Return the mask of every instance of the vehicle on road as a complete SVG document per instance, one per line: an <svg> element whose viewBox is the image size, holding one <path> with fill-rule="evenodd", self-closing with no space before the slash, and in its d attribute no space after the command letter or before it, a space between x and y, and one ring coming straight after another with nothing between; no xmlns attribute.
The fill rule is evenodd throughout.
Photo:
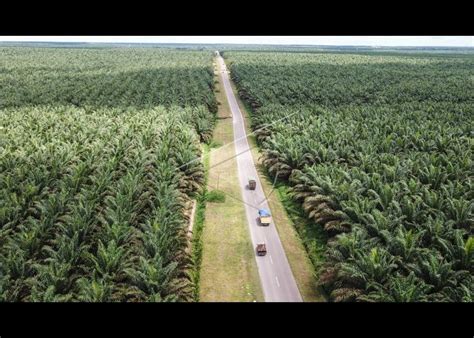
<svg viewBox="0 0 474 338"><path fill-rule="evenodd" d="M249 177L248 180L248 184L249 190L255 190L256 186L256 181L254 177Z"/></svg>
<svg viewBox="0 0 474 338"><path fill-rule="evenodd" d="M256 248L257 254L259 256L265 256L267 252L265 243L262 243L258 244Z"/></svg>
<svg viewBox="0 0 474 338"><path fill-rule="evenodd" d="M264 226L269 226L271 222L271 215L268 210L264 209L259 209L258 214L259 212L259 216L260 224Z"/></svg>

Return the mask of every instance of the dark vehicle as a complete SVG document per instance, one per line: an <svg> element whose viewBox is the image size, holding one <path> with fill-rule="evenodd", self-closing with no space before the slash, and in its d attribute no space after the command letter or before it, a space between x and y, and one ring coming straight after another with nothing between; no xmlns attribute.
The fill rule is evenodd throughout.
<svg viewBox="0 0 474 338"><path fill-rule="evenodd" d="M251 177L249 177L248 180L248 186L250 190L255 190L256 186L256 182L255 178Z"/></svg>
<svg viewBox="0 0 474 338"><path fill-rule="evenodd" d="M256 249L258 257L259 256L265 256L267 252L266 247L267 246L263 243L259 244L258 244Z"/></svg>

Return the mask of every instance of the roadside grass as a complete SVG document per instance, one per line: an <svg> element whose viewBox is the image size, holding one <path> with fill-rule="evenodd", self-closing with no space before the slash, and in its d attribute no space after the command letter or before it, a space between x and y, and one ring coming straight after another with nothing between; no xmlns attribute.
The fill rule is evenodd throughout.
<svg viewBox="0 0 474 338"><path fill-rule="evenodd" d="M278 195L288 214L302 240L314 267L317 273L324 263L324 257L325 247L327 243L328 237L321 226L314 223L307 218L300 204L293 200L289 193L290 188L281 182L277 182L275 186L275 190Z"/></svg>
<svg viewBox="0 0 474 338"><path fill-rule="evenodd" d="M192 248L191 255L194 269L192 270L191 277L194 287L194 300L199 303L200 297L200 277L202 258L203 247L202 236L205 218L206 200L207 189L205 184L201 192L196 198L196 207L192 239ZM205 178L205 183L207 182L207 174L209 166L209 158L207 155L209 151L209 146L203 144L203 158L206 175Z"/></svg>
<svg viewBox="0 0 474 338"><path fill-rule="evenodd" d="M217 190L213 190L206 193L206 201L212 203L222 203L226 201L226 196L224 192L216 189Z"/></svg>
<svg viewBox="0 0 474 338"><path fill-rule="evenodd" d="M200 276L199 298L200 302L243 302L264 301L253 248L251 242L244 207L240 201L226 196L225 203L206 203L202 236L202 256ZM235 155L235 148L231 145L223 147L221 146L233 141L233 128L230 110L219 76L215 95L219 103L218 119L213 135L212 148L209 157L208 183L207 190L219 190L227 195L234 196L240 199L241 195L238 177L236 160L232 159L214 167L212 166Z"/></svg>
<svg viewBox="0 0 474 338"><path fill-rule="evenodd" d="M325 239L319 231L315 230L307 230L311 227L306 228L308 224L306 219L299 209L297 204L288 195L288 188L281 183L275 184L275 190L273 191L273 182L261 162L259 149L256 145L256 139L254 135L249 135L248 141L252 149L251 152L258 171L264 192L267 197L270 208L272 212L272 216L300 292L302 297L305 302L322 302L326 301L325 295L317 285L317 269L322 263L322 250L324 250ZM233 90L240 108L243 114L246 128L248 135L251 131L249 113L251 110L249 106L239 98L235 84L231 82L232 90Z"/></svg>
<svg viewBox="0 0 474 338"><path fill-rule="evenodd" d="M209 144L209 147L212 148L218 148L222 146L223 145L222 142L220 142L216 140L213 139Z"/></svg>

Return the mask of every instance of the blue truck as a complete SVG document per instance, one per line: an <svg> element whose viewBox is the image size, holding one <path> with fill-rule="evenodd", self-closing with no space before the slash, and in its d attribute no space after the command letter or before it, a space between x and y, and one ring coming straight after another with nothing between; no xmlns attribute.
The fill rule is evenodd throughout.
<svg viewBox="0 0 474 338"><path fill-rule="evenodd" d="M268 210L264 209L260 209L258 210L259 216L260 224L264 226L269 226L271 222L271 215Z"/></svg>

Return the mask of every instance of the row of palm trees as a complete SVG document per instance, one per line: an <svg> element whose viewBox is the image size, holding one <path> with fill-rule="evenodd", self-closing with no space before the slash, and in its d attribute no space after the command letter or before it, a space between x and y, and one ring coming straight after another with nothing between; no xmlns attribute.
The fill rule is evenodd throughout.
<svg viewBox="0 0 474 338"><path fill-rule="evenodd" d="M51 104L56 105L71 105L95 109L99 107L127 108L151 108L157 105L177 105L183 107L205 105L213 112L217 111L217 102L213 94L214 81L212 66L212 53L202 51L179 51L145 48L109 49L93 49L89 50L73 49L1 48L3 71L0 77L0 108Z"/></svg>
<svg viewBox="0 0 474 338"><path fill-rule="evenodd" d="M293 106L301 104L317 104L329 107L350 104L402 104L406 102L422 102L427 101L461 103L472 100L472 84L470 78L474 62L470 56L446 56L442 58L411 55L407 56L367 55L301 53L228 51L224 54L229 64L233 79L238 85L240 95L254 108L276 103L287 106Z"/></svg>
<svg viewBox="0 0 474 338"><path fill-rule="evenodd" d="M474 112L464 85L472 61L468 58L453 59L371 56L228 52L227 56L242 97L256 108L252 115L252 125L263 153L263 162L270 175L290 184L292 197L299 203L314 227L322 227L329 236L323 267L318 273L320 283L334 301L472 301L474 294L474 222L472 117ZM436 77L443 73L449 80L443 82ZM361 100L362 95L367 95L367 100Z"/></svg>
<svg viewBox="0 0 474 338"><path fill-rule="evenodd" d="M357 152L353 152L341 161L336 150L333 160L320 149L321 156L306 152L307 144L288 141L277 147L273 147L278 137L262 142L264 149L264 162L270 170L290 182L295 200L299 201L308 217L321 226L332 236L350 232L352 237L357 229L363 229L355 244L358 250L340 260L340 247L336 246L337 254L327 256L328 275L323 272L321 284L331 290L334 300L371 300L372 288L368 285L378 285L378 300L388 300L379 295L384 286L392 283L388 276L408 276L411 272L425 284L418 282L419 297L410 300L459 301L471 299L474 251L472 247L474 222L473 217L474 205L472 195L472 142L466 137L461 137L452 143L454 147L461 146L464 151L460 152L447 148L442 152L429 154L417 151L409 152L382 153L370 144L377 141L376 132L373 142L360 133L352 136L354 148L371 149L370 156L362 156ZM321 126L317 129L310 123L307 128L318 131L320 136L313 134L310 139L321 144L325 128ZM369 257L374 248L385 258L378 263L363 260ZM293 136L282 128L271 126L281 139L292 140ZM432 224L439 224L446 231L441 234L434 234L424 230ZM441 269L446 273L445 278L440 280L430 279L433 274L441 273ZM374 267L382 265L383 279L379 280ZM366 275L354 283L355 276L364 271ZM447 251L441 243L449 243L455 247ZM333 124L334 131L343 129L343 124ZM420 134L418 142L423 145L422 138L432 136ZM462 252L464 256L456 257L452 252ZM394 295L392 300L403 299L400 295ZM446 134L450 127L444 125ZM270 116L268 121L275 121ZM361 270L354 270L356 266Z"/></svg>
<svg viewBox="0 0 474 338"><path fill-rule="evenodd" d="M214 116L206 107L184 108L176 107L124 112L119 109L100 109L91 113L86 110L69 107L37 107L2 110L1 127L5 132L0 141L5 153L1 160L0 201L0 298L4 301L183 301L192 299L193 286L187 271L192 263L185 249L188 244L186 235L187 219L185 208L190 197L200 189L204 178L204 170L200 160L199 140L208 138L209 128L194 129L196 125L211 126Z"/></svg>

